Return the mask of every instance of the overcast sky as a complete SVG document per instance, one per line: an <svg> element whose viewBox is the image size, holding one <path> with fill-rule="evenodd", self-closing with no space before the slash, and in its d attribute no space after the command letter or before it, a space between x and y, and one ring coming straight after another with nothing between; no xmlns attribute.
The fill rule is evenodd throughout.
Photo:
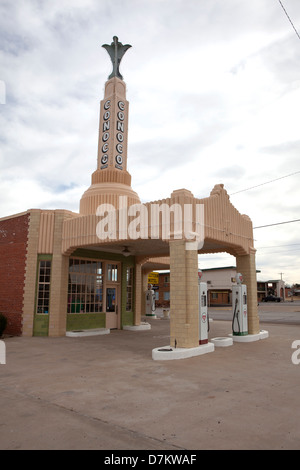
<svg viewBox="0 0 300 470"><path fill-rule="evenodd" d="M79 210L79 201L84 191L89 187L91 174L96 169L99 110L99 101L103 99L104 85L111 71L110 59L102 44L111 42L115 34L123 44L132 44L122 61L120 69L127 86L127 98L130 104L129 126L128 169L132 176L132 186L143 202L169 197L174 189L187 188L197 197L207 197L216 183L223 183L234 206L252 219L254 227L300 219L300 148L299 121L300 86L300 41L278 0L4 0L0 1L0 217L34 208ZM254 229L257 258L258 279L266 280L283 278L287 283L300 282L300 222ZM281 0L296 30L300 33L300 0ZM234 257L221 255L200 257L200 267L235 265ZM293 173L297 173L269 184L262 184ZM262 186L247 191L237 192L258 185Z"/></svg>

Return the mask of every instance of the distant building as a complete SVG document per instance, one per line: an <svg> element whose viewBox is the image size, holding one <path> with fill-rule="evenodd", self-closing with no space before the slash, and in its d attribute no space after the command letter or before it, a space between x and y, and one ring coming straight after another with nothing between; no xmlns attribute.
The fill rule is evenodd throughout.
<svg viewBox="0 0 300 470"><path fill-rule="evenodd" d="M236 284L236 266L229 266L227 267L223 267L202 269L202 273L201 280L207 283L208 295L208 306L217 306L232 305L232 285ZM280 296L284 301L286 297L285 290L285 284L283 280L269 280L267 281L257 281L257 298L258 302L262 301L268 295ZM154 286L156 298L156 307L170 307L170 271L163 271L159 273L159 284ZM261 273L258 269L256 272Z"/></svg>
<svg viewBox="0 0 300 470"><path fill-rule="evenodd" d="M258 301L262 301L266 295L274 295L280 297L284 300L286 299L286 293L285 284L283 280L269 280L267 281L258 281L257 283Z"/></svg>

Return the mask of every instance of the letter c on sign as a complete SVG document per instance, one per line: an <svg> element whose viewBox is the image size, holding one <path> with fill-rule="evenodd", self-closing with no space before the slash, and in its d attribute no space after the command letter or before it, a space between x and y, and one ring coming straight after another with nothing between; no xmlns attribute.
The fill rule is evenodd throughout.
<svg viewBox="0 0 300 470"><path fill-rule="evenodd" d="M119 143L116 145L116 148L118 152L119 153L123 153L123 144Z"/></svg>

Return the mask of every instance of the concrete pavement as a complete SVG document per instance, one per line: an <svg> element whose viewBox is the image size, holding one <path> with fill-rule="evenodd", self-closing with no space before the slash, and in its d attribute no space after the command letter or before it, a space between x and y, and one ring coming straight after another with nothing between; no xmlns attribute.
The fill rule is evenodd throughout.
<svg viewBox="0 0 300 470"><path fill-rule="evenodd" d="M299 389L300 365L292 364L292 342L300 338L300 325L261 324L269 332L270 338L253 343L235 343L230 347L216 348L214 352L194 358L171 361L152 361L152 348L167 345L169 340L169 320L151 319L152 329L147 331L111 331L110 335L78 338L33 338L17 337L5 338L6 350L6 365L0 365L0 449L93 449L118 450L247 449L298 449L300 441L300 400ZM230 322L214 320L211 324L209 337L226 336L230 331Z"/></svg>

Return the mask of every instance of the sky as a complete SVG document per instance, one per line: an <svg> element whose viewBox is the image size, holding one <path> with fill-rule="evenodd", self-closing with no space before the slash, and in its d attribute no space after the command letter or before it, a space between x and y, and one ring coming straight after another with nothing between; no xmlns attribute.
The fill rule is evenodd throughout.
<svg viewBox="0 0 300 470"><path fill-rule="evenodd" d="M208 197L215 184L223 183L233 205L243 214L247 214L253 222L258 280L282 279L290 284L300 282L300 222L281 223L300 219L300 144L299 121L300 83L300 22L300 0L219 0L13 0L0 0L0 218L33 208L79 210L80 198L91 182L91 173L96 169L99 119L99 104L104 95L104 85L112 69L110 59L102 44L111 44L113 36L118 36L120 42L131 45L121 62L120 70L126 83L129 104L128 169L132 177L132 186L143 202L169 197L174 189L188 188L197 198ZM235 265L235 259L227 254L199 256L199 268L204 268Z"/></svg>

